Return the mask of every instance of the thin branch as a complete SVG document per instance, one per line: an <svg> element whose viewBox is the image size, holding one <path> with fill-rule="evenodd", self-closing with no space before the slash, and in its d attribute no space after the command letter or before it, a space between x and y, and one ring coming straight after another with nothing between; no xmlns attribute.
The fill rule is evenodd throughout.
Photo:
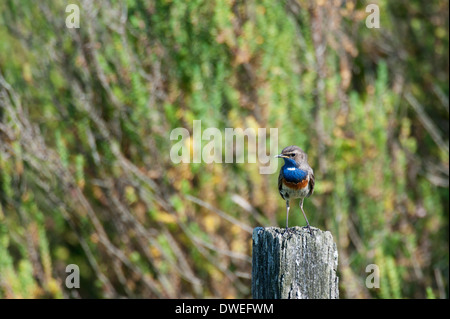
<svg viewBox="0 0 450 319"><path fill-rule="evenodd" d="M203 201L196 197L189 195L185 195L186 199L195 203L215 213L221 217L232 223L236 225L245 231L251 234L253 233L253 229L249 226L239 221L233 217L218 209L214 207L208 203Z"/></svg>
<svg viewBox="0 0 450 319"><path fill-rule="evenodd" d="M404 95L406 99L416 112L425 129L427 130L431 137L441 150L447 154L449 154L449 141L445 142L441 136L437 127L432 121L429 117L424 110L422 106L417 100L410 92L406 92Z"/></svg>

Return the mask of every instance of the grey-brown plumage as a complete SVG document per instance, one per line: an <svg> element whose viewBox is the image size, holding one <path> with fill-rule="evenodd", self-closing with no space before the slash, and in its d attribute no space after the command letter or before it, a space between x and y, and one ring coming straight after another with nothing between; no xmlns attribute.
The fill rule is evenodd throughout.
<svg viewBox="0 0 450 319"><path fill-rule="evenodd" d="M300 199L300 207L307 223L307 226L310 230L310 226L303 209L303 204L304 198L311 196L314 191L315 179L313 170L309 165L307 159L307 155L299 146L288 146L282 150L282 154L275 156L278 157L283 158L285 163L281 169L278 180L278 188L281 196L286 202L287 211L286 228L288 228L289 203L291 199L298 198Z"/></svg>

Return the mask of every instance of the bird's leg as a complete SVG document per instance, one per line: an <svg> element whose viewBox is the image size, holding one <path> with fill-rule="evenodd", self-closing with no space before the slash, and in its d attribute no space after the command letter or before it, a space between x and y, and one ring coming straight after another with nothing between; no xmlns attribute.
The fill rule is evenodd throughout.
<svg viewBox="0 0 450 319"><path fill-rule="evenodd" d="M312 231L311 230L310 225L307 218L305 213L303 209L303 204L304 198L302 198L300 202L300 207L302 212L307 224L308 229L311 235L313 235Z"/></svg>
<svg viewBox="0 0 450 319"><path fill-rule="evenodd" d="M290 228L288 226L289 208L290 210L289 201L290 200L286 200L286 208L287 212L286 223L286 229Z"/></svg>

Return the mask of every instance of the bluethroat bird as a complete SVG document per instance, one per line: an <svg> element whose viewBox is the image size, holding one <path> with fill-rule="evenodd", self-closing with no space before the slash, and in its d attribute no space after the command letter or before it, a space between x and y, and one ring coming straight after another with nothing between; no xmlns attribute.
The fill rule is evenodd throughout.
<svg viewBox="0 0 450 319"><path fill-rule="evenodd" d="M309 165L307 161L307 154L300 148L296 146L288 146L281 151L283 152L275 157L284 158L284 164L280 171L278 181L278 187L280 195L286 202L287 215L286 220L286 229L288 229L289 205L291 199L298 198L300 199L300 207L307 224L308 229L311 235L312 233L309 223L303 208L304 199L312 194L314 190L315 180L313 170Z"/></svg>

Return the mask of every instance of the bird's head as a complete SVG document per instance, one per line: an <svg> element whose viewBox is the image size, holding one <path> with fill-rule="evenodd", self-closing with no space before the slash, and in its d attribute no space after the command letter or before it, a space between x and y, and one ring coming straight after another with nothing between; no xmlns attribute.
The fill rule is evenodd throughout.
<svg viewBox="0 0 450 319"><path fill-rule="evenodd" d="M296 146L289 146L283 149L281 154L274 156L278 158L283 158L287 166L297 167L303 162L307 162L307 155L300 147Z"/></svg>

